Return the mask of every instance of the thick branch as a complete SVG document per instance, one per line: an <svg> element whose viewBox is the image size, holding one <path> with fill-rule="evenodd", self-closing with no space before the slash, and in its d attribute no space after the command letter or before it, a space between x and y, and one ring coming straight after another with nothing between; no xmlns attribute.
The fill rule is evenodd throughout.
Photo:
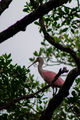
<svg viewBox="0 0 80 120"><path fill-rule="evenodd" d="M20 31L25 31L26 26L30 24L34 21L46 14L51 10L54 8L55 8L63 4L68 2L68 0L49 0L51 1L47 2L44 4L40 6L35 10L31 13L25 16L25 17L18 21L14 24L2 32L0 34L0 43L11 37Z"/></svg>
<svg viewBox="0 0 80 120"><path fill-rule="evenodd" d="M0 3L0 16L9 6L9 4L13 1L11 0L2 0Z"/></svg>
<svg viewBox="0 0 80 120"><path fill-rule="evenodd" d="M7 103L3 104L0 106L0 110L9 108L10 107L14 104L20 101L20 100L27 99L25 100L32 98L34 98L36 95L37 94L41 92L45 91L45 89L50 88L48 87L53 86L53 83L57 80L60 75L66 72L68 72L67 69L63 69L65 68L59 70L59 71L54 78L52 84L50 84L42 88L36 92L32 94L21 96L12 100Z"/></svg>
<svg viewBox="0 0 80 120"><path fill-rule="evenodd" d="M58 94L53 97L49 102L48 106L45 111L43 111L39 120L51 120L54 110L60 105L63 100L68 94L68 92L74 81L77 76L80 75L80 73L76 67L75 69L71 70L68 75L64 84L58 93Z"/></svg>
<svg viewBox="0 0 80 120"><path fill-rule="evenodd" d="M57 42L56 41L54 38L47 33L44 23L42 18L39 19L41 20L39 20L41 28L43 32L45 38L49 43L57 48L70 54L74 59L78 67L79 69L80 67L80 59L77 55L76 52L75 52L70 48L62 45Z"/></svg>

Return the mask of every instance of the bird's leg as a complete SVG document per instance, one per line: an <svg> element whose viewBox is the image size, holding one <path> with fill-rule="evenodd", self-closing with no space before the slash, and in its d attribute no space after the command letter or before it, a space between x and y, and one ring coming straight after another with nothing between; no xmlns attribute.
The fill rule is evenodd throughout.
<svg viewBox="0 0 80 120"><path fill-rule="evenodd" d="M53 86L53 96L56 95L57 91L57 86L55 89Z"/></svg>
<svg viewBox="0 0 80 120"><path fill-rule="evenodd" d="M57 91L57 87L54 89L56 90L55 93L56 95Z"/></svg>
<svg viewBox="0 0 80 120"><path fill-rule="evenodd" d="M54 87L55 86L52 86L53 90L53 96L55 95L55 91L54 90L55 90Z"/></svg>

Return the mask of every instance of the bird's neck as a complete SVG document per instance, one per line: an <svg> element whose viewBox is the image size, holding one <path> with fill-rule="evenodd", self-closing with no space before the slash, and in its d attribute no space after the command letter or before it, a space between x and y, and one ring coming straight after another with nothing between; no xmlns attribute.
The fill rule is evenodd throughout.
<svg viewBox="0 0 80 120"><path fill-rule="evenodd" d="M42 76L43 68L42 69L43 64L39 63L38 68L38 70L41 76Z"/></svg>

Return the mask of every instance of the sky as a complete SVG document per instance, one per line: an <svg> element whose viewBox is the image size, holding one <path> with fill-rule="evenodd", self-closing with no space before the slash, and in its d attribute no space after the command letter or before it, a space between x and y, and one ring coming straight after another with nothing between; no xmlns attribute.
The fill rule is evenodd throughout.
<svg viewBox="0 0 80 120"><path fill-rule="evenodd" d="M5 53L9 54L10 53L12 54L13 64L19 63L17 64L22 66L25 65L26 67L31 64L29 60L30 57L33 57L33 53L35 50L39 50L40 46L40 43L43 39L41 35L40 35L38 31L39 31L38 27L36 26L32 23L33 24L28 25L25 32L20 32L15 35L4 42L0 44L0 55L4 54ZM2 15L0 17L0 32L7 28L8 27L15 23L26 15L27 14L23 12L23 9L26 2L26 0L13 0L10 5L8 9L6 9ZM39 76L40 80L42 81L42 80L39 74L38 75L36 71L37 69L33 67L31 68L32 72L32 73L36 73L37 74L36 77ZM55 65L54 70L54 71L58 71L56 70L60 68L58 66L56 67ZM75 4L74 1L76 0L73 0L72 6L76 5ZM52 68L51 68L52 70L54 69Z"/></svg>
<svg viewBox="0 0 80 120"><path fill-rule="evenodd" d="M39 50L40 46L40 41L41 43L42 38L38 31L38 27L33 24L32 24L27 27L25 32L20 32L12 37L10 38L6 41L0 44L0 55L4 54L5 53L12 53L12 55L13 63L17 63L21 65L27 65L28 62L27 62L30 57L32 57L33 53L33 51L38 50ZM0 32L13 24L18 20L19 20L25 16L27 14L23 12L23 9L26 1L24 0L12 0L14 1L10 4L9 9L8 9L1 15L0 20Z"/></svg>

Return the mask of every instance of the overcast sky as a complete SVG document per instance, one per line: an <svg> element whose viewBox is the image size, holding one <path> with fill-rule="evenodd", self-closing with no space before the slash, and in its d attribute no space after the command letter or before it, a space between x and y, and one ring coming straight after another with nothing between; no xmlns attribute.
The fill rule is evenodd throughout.
<svg viewBox="0 0 80 120"><path fill-rule="evenodd" d="M30 63L28 59L33 56L33 52L36 50L39 50L40 46L40 42L42 41L42 37L39 33L38 31L38 27L33 24L29 24L31 25L27 25L29 26L27 27L25 32L20 32L7 40L4 42L0 44L0 55L4 54L5 53L11 53L12 55L13 62L14 64L19 63L17 64L24 66L22 65L26 65L26 68ZM23 9L26 2L26 0L13 0L8 9L6 10L5 11L0 17L0 32L16 22L16 21L21 19L22 18L27 14L23 12ZM36 69L37 68L32 67L32 72L35 73ZM74 1L76 0L73 0L73 2L71 6L69 7L73 6L71 7L75 6L75 2ZM56 66L55 65L54 70L56 70Z"/></svg>
<svg viewBox="0 0 80 120"><path fill-rule="evenodd" d="M40 43L42 38L38 31L37 25L36 27L34 24L32 24L28 26L25 32L20 32L12 37L10 38L6 41L0 44L0 55L4 54L5 53L12 53L13 62L16 63L20 64L21 65L25 65L23 64L27 65L27 62L30 57L32 57L33 51L38 50L40 47ZM0 17L0 32L16 22L18 20L19 20L27 14L22 11L24 7L26 1L24 0L12 0L14 1L10 4L9 9L6 10Z"/></svg>

